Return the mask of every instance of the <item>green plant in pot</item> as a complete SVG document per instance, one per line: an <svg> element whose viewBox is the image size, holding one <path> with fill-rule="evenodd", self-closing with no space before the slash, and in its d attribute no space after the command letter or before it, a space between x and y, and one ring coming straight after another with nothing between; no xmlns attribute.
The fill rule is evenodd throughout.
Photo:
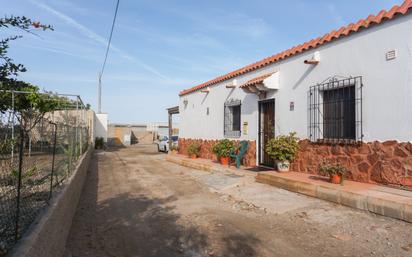
<svg viewBox="0 0 412 257"><path fill-rule="evenodd" d="M212 148L213 153L215 153L218 159L220 159L221 164L224 165L228 165L230 161L230 153L235 150L234 142L228 139L222 139L224 140L219 140Z"/></svg>
<svg viewBox="0 0 412 257"><path fill-rule="evenodd" d="M178 146L176 145L172 145L171 149L170 149L172 153L177 154L179 150Z"/></svg>
<svg viewBox="0 0 412 257"><path fill-rule="evenodd" d="M325 176L329 176L330 178L330 182L336 184L342 184L344 180L344 178L348 170L339 163L333 164L324 163L324 164L320 166L319 171L320 174Z"/></svg>
<svg viewBox="0 0 412 257"><path fill-rule="evenodd" d="M295 132L293 132L288 135L283 135L270 139L266 145L266 149L265 149L269 156L270 156L275 160L277 167L278 171L285 172L289 171L290 167L290 163L295 157L299 147L298 143L298 139Z"/></svg>
<svg viewBox="0 0 412 257"><path fill-rule="evenodd" d="M102 137L96 137L95 140L95 149L104 149L105 147L104 138Z"/></svg>
<svg viewBox="0 0 412 257"><path fill-rule="evenodd" d="M199 156L201 146L199 146L201 145L197 143L193 143L189 145L187 151L189 155L190 158L195 159Z"/></svg>

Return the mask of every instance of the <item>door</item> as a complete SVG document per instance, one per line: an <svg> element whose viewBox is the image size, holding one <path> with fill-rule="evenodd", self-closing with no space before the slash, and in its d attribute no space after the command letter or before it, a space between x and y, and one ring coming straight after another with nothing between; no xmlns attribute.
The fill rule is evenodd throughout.
<svg viewBox="0 0 412 257"><path fill-rule="evenodd" d="M258 151L259 165L274 167L274 160L266 153L265 148L266 145L269 140L275 137L275 99L270 99L268 100L259 101L259 138L258 136L259 146Z"/></svg>

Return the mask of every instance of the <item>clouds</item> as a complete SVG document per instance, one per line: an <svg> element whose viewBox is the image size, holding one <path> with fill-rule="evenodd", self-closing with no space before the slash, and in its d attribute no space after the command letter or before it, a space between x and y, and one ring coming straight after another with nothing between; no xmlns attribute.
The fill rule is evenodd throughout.
<svg viewBox="0 0 412 257"><path fill-rule="evenodd" d="M299 0L278 1L256 0L252 2L247 0L229 1L214 0L202 1L172 0L153 0L128 1L122 0L103 82L103 108L109 113L112 121L134 122L151 120L158 121L166 117L163 107L176 105L179 91L198 84L293 46L322 35L347 23L355 21L383 8L390 8L392 4L401 2L403 0L355 0L339 1L319 0L315 1ZM29 70L22 77L48 90L81 94L85 101L94 104L96 99L97 75L102 63L115 5L115 0L11 0L3 2L2 9L4 14L25 15L49 24L53 24L56 30L52 32L39 32L42 38L26 35L20 40L15 41L10 49L10 53L16 61L24 63Z"/></svg>
<svg viewBox="0 0 412 257"><path fill-rule="evenodd" d="M55 9L48 5L35 0L29 0L31 3L43 9L62 20L67 24L75 28L88 38L96 42L101 44L106 45L107 43L106 39L102 37L86 27L67 15ZM118 52L122 50L120 50L115 47L112 49Z"/></svg>
<svg viewBox="0 0 412 257"><path fill-rule="evenodd" d="M38 7L43 9L62 20L68 25L76 29L82 34L91 40L103 46L107 46L107 40L103 37L99 35L92 30L88 28L66 14L53 8L50 6L41 2L34 0L29 0L30 2ZM140 66L155 75L163 79L168 79L168 77L163 74L159 71L153 67L147 64L135 56L132 56L112 44L111 46L111 50L117 53L121 57Z"/></svg>
<svg viewBox="0 0 412 257"><path fill-rule="evenodd" d="M223 33L228 33L233 35L237 37L241 37L254 40L262 39L270 33L271 29L267 22L263 18L259 17L252 17L243 13L238 12L236 13L222 13L218 12L217 17L220 17L217 19L211 19L203 17L190 17L194 20L198 22L200 26L204 29L215 31Z"/></svg>
<svg viewBox="0 0 412 257"><path fill-rule="evenodd" d="M123 22L118 24L118 28L125 33L133 33L137 37L144 41L159 43L169 46L178 48L197 47L205 48L214 49L220 48L221 49L225 47L221 41L200 32L192 33L184 33L178 32L160 31L147 25L136 24L130 25L130 23Z"/></svg>
<svg viewBox="0 0 412 257"><path fill-rule="evenodd" d="M336 26L342 26L348 24L347 22L338 11L336 6L332 3L327 3L326 7L329 13L332 18L332 19L336 24Z"/></svg>
<svg viewBox="0 0 412 257"><path fill-rule="evenodd" d="M195 30L206 32L213 34L222 34L231 35L237 38L243 38L247 40L256 40L261 39L271 33L272 29L263 17L259 16L252 16L245 13L245 12L233 10L217 9L212 8L205 12L199 11L197 6L193 9L189 7L183 8L178 8L170 5L166 6L155 7L162 10L175 16L176 19L184 19L191 23Z"/></svg>

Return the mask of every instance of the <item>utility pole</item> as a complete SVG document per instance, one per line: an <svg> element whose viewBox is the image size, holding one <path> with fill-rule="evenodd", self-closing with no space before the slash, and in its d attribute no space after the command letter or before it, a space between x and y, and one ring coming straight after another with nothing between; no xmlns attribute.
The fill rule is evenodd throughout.
<svg viewBox="0 0 412 257"><path fill-rule="evenodd" d="M108 42L102 67L100 72L98 76L99 83L98 84L98 114L101 114L101 89L102 91L101 82L102 76L104 72L108 55L110 48L112 38L116 20L117 15L119 6L120 0L117 0L117 2L114 15L109 38Z"/></svg>
<svg viewBox="0 0 412 257"><path fill-rule="evenodd" d="M101 82L102 73L100 72L98 76L98 112L100 115L101 111L101 95L102 91L101 93L102 89Z"/></svg>

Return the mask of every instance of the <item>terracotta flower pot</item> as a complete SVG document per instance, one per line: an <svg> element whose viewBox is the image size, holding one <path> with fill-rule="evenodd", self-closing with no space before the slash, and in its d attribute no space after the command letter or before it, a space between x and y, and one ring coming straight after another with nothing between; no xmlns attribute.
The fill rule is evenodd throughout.
<svg viewBox="0 0 412 257"><path fill-rule="evenodd" d="M191 154L190 157L192 159L196 159L197 157L197 155L195 154Z"/></svg>
<svg viewBox="0 0 412 257"><path fill-rule="evenodd" d="M330 182L334 184L340 184L342 180L342 176L338 174L333 174L335 175L331 175L330 178Z"/></svg>
<svg viewBox="0 0 412 257"><path fill-rule="evenodd" d="M220 157L220 161L222 165L229 165L230 157Z"/></svg>

